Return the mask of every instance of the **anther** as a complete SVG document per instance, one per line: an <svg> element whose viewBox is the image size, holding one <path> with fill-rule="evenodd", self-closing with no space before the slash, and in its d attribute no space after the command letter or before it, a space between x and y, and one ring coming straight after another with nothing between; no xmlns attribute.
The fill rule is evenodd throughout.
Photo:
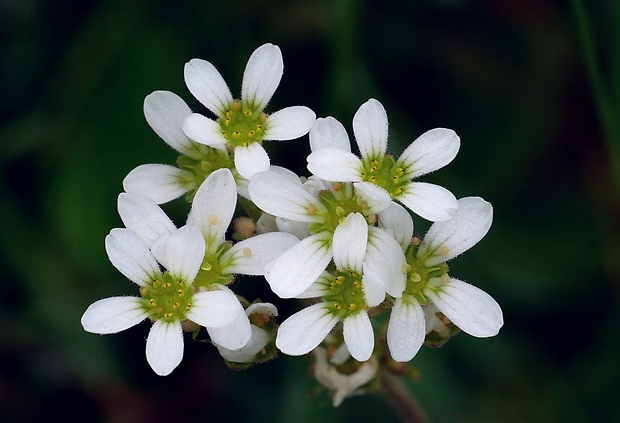
<svg viewBox="0 0 620 423"><path fill-rule="evenodd" d="M208 262L201 265L201 270L208 271L210 271L212 269L212 265Z"/></svg>
<svg viewBox="0 0 620 423"><path fill-rule="evenodd" d="M417 246L421 243L419 236L415 235L417 236L413 236L410 242L410 245Z"/></svg>
<svg viewBox="0 0 620 423"><path fill-rule="evenodd" d="M311 216L314 216L316 214L317 210L317 208L313 205L311 205L307 207L308 214Z"/></svg>
<svg viewBox="0 0 620 423"><path fill-rule="evenodd" d="M242 251L244 256L246 257L250 257L252 254L252 252L250 248L244 248Z"/></svg>
<svg viewBox="0 0 620 423"><path fill-rule="evenodd" d="M352 304L354 303L350 304L349 303L348 309L351 310L351 311L356 309L357 308L356 304Z"/></svg>
<svg viewBox="0 0 620 423"><path fill-rule="evenodd" d="M336 182L332 184L332 187L334 191L338 191L342 189L342 183L338 182Z"/></svg>
<svg viewBox="0 0 620 423"><path fill-rule="evenodd" d="M343 217L345 213L345 209L340 206L337 206L335 210L336 211L336 215L340 217Z"/></svg>
<svg viewBox="0 0 620 423"><path fill-rule="evenodd" d="M449 252L449 248L445 245L440 248L440 254L444 256L447 256Z"/></svg>
<svg viewBox="0 0 620 423"><path fill-rule="evenodd" d="M421 276L417 273L413 272L415 273L411 273L410 278L412 281L416 283L421 281Z"/></svg>
<svg viewBox="0 0 620 423"><path fill-rule="evenodd" d="M211 215L208 220L211 225L216 225L219 221L219 217L216 215Z"/></svg>
<svg viewBox="0 0 620 423"><path fill-rule="evenodd" d="M241 102L237 100L234 100L231 106L232 109L237 111L241 109Z"/></svg>
<svg viewBox="0 0 620 423"><path fill-rule="evenodd" d="M260 114L259 118L261 122L265 122L267 119L267 114L263 112L263 113Z"/></svg>

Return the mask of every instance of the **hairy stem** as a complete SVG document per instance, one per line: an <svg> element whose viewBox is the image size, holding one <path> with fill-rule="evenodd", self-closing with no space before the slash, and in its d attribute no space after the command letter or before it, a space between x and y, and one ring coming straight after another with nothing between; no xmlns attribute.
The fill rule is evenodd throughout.
<svg viewBox="0 0 620 423"><path fill-rule="evenodd" d="M399 418L402 423L430 423L430 420L415 398L400 378L388 372L384 371L381 378L382 393L391 407Z"/></svg>

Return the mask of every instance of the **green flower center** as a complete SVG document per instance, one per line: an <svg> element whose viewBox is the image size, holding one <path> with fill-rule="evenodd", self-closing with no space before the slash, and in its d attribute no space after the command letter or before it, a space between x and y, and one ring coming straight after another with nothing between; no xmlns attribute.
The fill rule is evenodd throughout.
<svg viewBox="0 0 620 423"><path fill-rule="evenodd" d="M359 212L364 216L369 225L373 225L376 221L376 215L372 213L368 204L356 195L352 184L336 182L332 184L332 188L328 190L324 190L319 193L319 201L325 206L325 210L317 210L312 206L308 212L312 215L316 215L320 218L309 226L309 231L314 234L320 233L326 231L333 234L338 226L349 214Z"/></svg>
<svg viewBox="0 0 620 423"><path fill-rule="evenodd" d="M152 321L163 320L167 323L185 320L187 311L191 308L194 291L192 286L182 279L175 279L166 271L161 279L155 279L146 285L140 288L141 297L141 305Z"/></svg>
<svg viewBox="0 0 620 423"><path fill-rule="evenodd" d="M192 175L180 180L181 184L191 187L186 196L187 201L191 203L197 190L207 177L213 172L224 167L230 169L236 180L239 177L234 165L234 158L226 152L215 148L200 144L194 142L195 150L191 152L193 156L185 155L178 157L177 164L179 168L187 171Z"/></svg>
<svg viewBox="0 0 620 423"><path fill-rule="evenodd" d="M334 279L330 282L329 287L330 293L323 296L323 300L327 304L327 308L336 316L342 319L368 308L362 290L362 276L354 271L347 271L343 272L337 272Z"/></svg>
<svg viewBox="0 0 620 423"><path fill-rule="evenodd" d="M246 146L254 142L260 142L264 137L266 126L267 115L261 111L250 107L249 105L235 99L223 116L216 120L220 127L221 133L232 146Z"/></svg>
<svg viewBox="0 0 620 423"><path fill-rule="evenodd" d="M410 179L404 177L405 172L400 166L396 164L392 156L386 154L382 161L374 159L369 161L364 161L361 175L364 181L374 184L386 190L393 199L403 193L405 186L410 183Z"/></svg>
<svg viewBox="0 0 620 423"><path fill-rule="evenodd" d="M407 274L406 287L403 293L403 297L406 295L411 295L422 305L430 303L423 291L427 288L436 288L438 283L445 284L449 280L448 273L449 268L444 262L430 267L425 265L426 256L418 257L417 254L419 247L419 238L415 237L405 253L408 269Z"/></svg>
<svg viewBox="0 0 620 423"><path fill-rule="evenodd" d="M231 248L232 244L233 243L227 242L222 244L214 254L206 254L201 265L197 275L193 282L197 289L202 288L210 289L214 284L227 285L231 283L234 279L233 275L227 272L222 271L223 265L221 261L221 257L224 252Z"/></svg>

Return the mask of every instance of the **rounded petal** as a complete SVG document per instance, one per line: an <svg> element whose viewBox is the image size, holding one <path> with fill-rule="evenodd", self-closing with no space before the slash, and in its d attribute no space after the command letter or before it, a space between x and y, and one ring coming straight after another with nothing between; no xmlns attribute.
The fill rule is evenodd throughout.
<svg viewBox="0 0 620 423"><path fill-rule="evenodd" d="M415 178L441 168L451 162L456 156L460 147L460 139L456 133L450 129L440 128L436 128L426 132L419 137L405 149L398 161L398 165L404 170L406 177L411 178Z"/></svg>
<svg viewBox="0 0 620 423"><path fill-rule="evenodd" d="M233 216L236 207L237 197L237 191L234 178L230 170L223 168L211 173L201 185L197 191L193 201L191 209L187 219L187 224L198 228L206 241L206 252L213 253L225 240L225 235Z"/></svg>
<svg viewBox="0 0 620 423"><path fill-rule="evenodd" d="M183 123L186 117L192 113L191 110L183 100L177 95L168 91L156 91L146 96L143 107L145 117L148 123L158 136L170 146L180 153L185 154L192 150L191 142L182 130Z"/></svg>
<svg viewBox="0 0 620 423"><path fill-rule="evenodd" d="M264 330L254 325L251 325L251 336L249 341L241 348L232 350L221 346L214 342L220 353L225 360L236 363L249 363L253 362L257 354L267 345L270 340L270 335Z"/></svg>
<svg viewBox="0 0 620 423"><path fill-rule="evenodd" d="M202 104L219 117L222 117L227 109L233 101L232 95L226 83L220 73L211 63L201 59L192 59L185 65L184 72L185 82L189 90Z"/></svg>
<svg viewBox="0 0 620 423"><path fill-rule="evenodd" d="M300 294L310 287L313 282L321 275L331 260L332 256L332 250L329 244L329 240L321 234L317 234L306 238L289 249L277 258L270 267L266 269L265 276L273 292L281 298L291 298Z"/></svg>
<svg viewBox="0 0 620 423"><path fill-rule="evenodd" d="M304 355L312 350L322 342L339 320L326 309L324 303L317 303L306 308L294 314L284 321L279 327L276 339L276 345L279 350L286 354L294 356Z"/></svg>
<svg viewBox="0 0 620 423"><path fill-rule="evenodd" d="M333 236L332 245L332 249L333 259L336 266L340 271L346 271L351 270L357 273L362 273L363 268L362 264L366 253L366 249L368 238L368 224L361 213L350 213L336 228Z"/></svg>
<svg viewBox="0 0 620 423"><path fill-rule="evenodd" d="M254 303L246 308L245 312L248 317L253 313L269 316L278 316L278 311L275 305L268 303Z"/></svg>
<svg viewBox="0 0 620 423"><path fill-rule="evenodd" d="M309 223L305 222L300 222L280 217L276 217L275 220L276 227L276 231L285 232L293 235L299 239L303 239L310 235L309 230Z"/></svg>
<svg viewBox="0 0 620 423"><path fill-rule="evenodd" d="M422 307L413 297L405 296L395 300L391 313L387 333L387 341L391 356L396 362L408 362L415 356L422 346L426 335L425 317Z"/></svg>
<svg viewBox="0 0 620 423"><path fill-rule="evenodd" d="M250 321L240 305L241 310L230 324L220 327L208 327L207 329L212 341L216 344L231 350L236 350L246 346L251 337L252 331Z"/></svg>
<svg viewBox="0 0 620 423"><path fill-rule="evenodd" d="M245 146L237 146L234 151L234 158L235 168L243 178L250 180L256 173L269 170L270 166L270 159L265 150L260 143L255 142Z"/></svg>
<svg viewBox="0 0 620 423"><path fill-rule="evenodd" d="M354 182L355 193L362 198L368 205L373 213L378 213L390 207L392 203L389 193L384 189L378 186L368 182Z"/></svg>
<svg viewBox="0 0 620 423"><path fill-rule="evenodd" d="M302 185L302 182L299 176L294 172L284 167L273 165L272 164L268 170L279 174L289 179L296 184L300 186Z"/></svg>
<svg viewBox="0 0 620 423"><path fill-rule="evenodd" d="M425 265L430 266L449 260L463 253L481 240L489 230L493 219L493 209L491 204L479 197L466 197L458 200L458 210L452 219L435 223L431 226L418 250L418 257L426 256Z"/></svg>
<svg viewBox="0 0 620 423"><path fill-rule="evenodd" d="M401 194L394 198L402 203L415 213L425 219L435 222L449 219L454 216L457 210L458 206L457 200L451 192L440 186L432 184L419 182L411 182L403 191Z"/></svg>
<svg viewBox="0 0 620 423"><path fill-rule="evenodd" d="M169 165L157 164L145 164L137 167L130 171L123 181L123 187L125 192L141 194L151 198L158 204L166 203L179 197L191 189L194 177L190 172Z"/></svg>
<svg viewBox="0 0 620 423"><path fill-rule="evenodd" d="M250 196L253 202L262 210L272 215L302 222L312 222L316 219L311 211L315 212L323 207L320 202L301 186L286 177L271 171L256 173L250 182L249 187Z"/></svg>
<svg viewBox="0 0 620 423"><path fill-rule="evenodd" d="M148 336L146 346L146 356L148 362L156 374L161 376L165 376L169 374L178 366L182 359L184 346L183 341L181 324L178 322L169 323L162 321L156 321L153 325Z"/></svg>
<svg viewBox="0 0 620 423"><path fill-rule="evenodd" d="M338 120L330 116L325 118L317 118L309 133L310 148L312 152L316 151L321 148L328 147L338 148L351 153L351 148L349 138L345 128Z"/></svg>
<svg viewBox="0 0 620 423"><path fill-rule="evenodd" d="M90 305L84 313L81 319L81 323L85 331L100 334L108 334L120 332L139 323L147 317L147 315L140 304L139 298L126 296L124 297L111 297L100 300Z"/></svg>
<svg viewBox="0 0 620 423"><path fill-rule="evenodd" d="M345 343L352 357L360 362L368 360L372 354L374 347L374 334L371 322L366 311L363 310L344 319L343 324L343 333Z"/></svg>
<svg viewBox="0 0 620 423"><path fill-rule="evenodd" d="M226 151L226 140L221 133L221 130L218 124L214 121L206 117L196 113L187 116L182 125L182 129L187 136L194 141L211 147Z"/></svg>
<svg viewBox="0 0 620 423"><path fill-rule="evenodd" d="M345 150L334 147L323 147L312 152L307 158L308 163L307 167L310 172L322 179L330 181L351 182L360 182L363 180L361 175L362 163L359 158L352 153Z"/></svg>
<svg viewBox="0 0 620 423"><path fill-rule="evenodd" d="M270 100L280 82L283 72L283 59L279 47L267 42L255 50L252 54L247 63L243 77L241 97L244 102L248 103L250 107L262 111Z"/></svg>
<svg viewBox="0 0 620 423"><path fill-rule="evenodd" d="M404 250L406 250L410 243L413 235L414 225L412 217L406 209L397 203L392 202L390 206L379 213L379 227L395 238Z"/></svg>
<svg viewBox="0 0 620 423"><path fill-rule="evenodd" d="M198 229L192 226L184 226L172 234L164 235L157 239L154 243L152 249L152 253L157 259L168 271L173 277L182 279L189 283L193 282L199 270L205 255L205 244L204 239Z"/></svg>
<svg viewBox="0 0 620 423"><path fill-rule="evenodd" d="M406 261L403 251L397 241L385 231L381 229L373 227L369 227L368 243L364 263L364 270L365 274L371 272L381 276L385 282L385 290L395 298L400 297L405 288L406 280L406 275L404 268Z"/></svg>
<svg viewBox="0 0 620 423"><path fill-rule="evenodd" d="M111 230L105 239L105 249L112 264L125 276L130 280L143 287L148 281L161 277L161 272L158 264L145 242L134 232L128 229L115 228Z"/></svg>
<svg viewBox="0 0 620 423"><path fill-rule="evenodd" d="M364 161L376 159L382 160L387 150L388 134L388 119L384 108L380 102L374 99L370 99L360 107L354 116L353 121L353 129L356 141Z"/></svg>
<svg viewBox="0 0 620 423"><path fill-rule="evenodd" d="M214 290L195 293L192 299L192 306L187 314L187 318L202 326L209 328L223 327L230 324L237 319L239 313L244 313L243 308L234 293L229 289L221 285L219 290Z"/></svg>
<svg viewBox="0 0 620 423"><path fill-rule="evenodd" d="M364 265L363 268L363 272L362 287L365 301L369 307L374 307L380 304L385 298L386 292L384 279L384 275L378 273L375 268Z"/></svg>
<svg viewBox="0 0 620 423"><path fill-rule="evenodd" d="M234 274L255 275L264 275L265 271L265 266L274 260L287 250L299 242L298 238L288 233L274 232L257 235L237 243L230 249L222 255L220 262L225 264L222 268L222 272Z"/></svg>
<svg viewBox="0 0 620 423"><path fill-rule="evenodd" d="M176 231L176 227L163 210L159 207L155 201L150 198L140 194L121 193L118 197L117 204L118 211L121 219L127 228L137 233L140 236L150 249L156 239L165 234L170 234Z"/></svg>
<svg viewBox="0 0 620 423"><path fill-rule="evenodd" d="M316 117L315 113L307 107L303 106L292 106L280 110L268 116L266 123L267 128L264 137L265 140L288 140L298 138L308 133L314 122Z"/></svg>
<svg viewBox="0 0 620 423"><path fill-rule="evenodd" d="M462 330L475 337L489 337L497 335L503 324L503 315L500 306L489 294L472 285L456 279L451 280L437 291L429 287L423 292L447 318Z"/></svg>

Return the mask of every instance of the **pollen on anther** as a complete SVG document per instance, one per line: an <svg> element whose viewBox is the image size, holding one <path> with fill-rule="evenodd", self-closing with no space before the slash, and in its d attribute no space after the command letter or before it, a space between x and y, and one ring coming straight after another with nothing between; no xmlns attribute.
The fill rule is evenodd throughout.
<svg viewBox="0 0 620 423"><path fill-rule="evenodd" d="M351 310L355 310L357 308L356 304L352 304L354 303L350 304L349 303L348 309Z"/></svg>
<svg viewBox="0 0 620 423"><path fill-rule="evenodd" d="M332 187L334 191L338 191L342 189L342 183L338 182L334 182L332 185Z"/></svg>
<svg viewBox="0 0 620 423"><path fill-rule="evenodd" d="M245 257L250 257L252 254L252 252L250 248L243 248L242 252Z"/></svg>
<svg viewBox="0 0 620 423"><path fill-rule="evenodd" d="M449 252L449 248L445 245L440 248L440 254L444 256L447 256Z"/></svg>
<svg viewBox="0 0 620 423"><path fill-rule="evenodd" d="M215 225L219 222L219 217L216 215L211 215L208 220L210 224Z"/></svg>
<svg viewBox="0 0 620 423"><path fill-rule="evenodd" d="M316 214L317 210L315 206L313 205L309 205L307 208L308 213L310 216L314 216Z"/></svg>
<svg viewBox="0 0 620 423"><path fill-rule="evenodd" d="M413 236L410 242L410 245L417 246L422 242L418 236L414 236L414 238Z"/></svg>

